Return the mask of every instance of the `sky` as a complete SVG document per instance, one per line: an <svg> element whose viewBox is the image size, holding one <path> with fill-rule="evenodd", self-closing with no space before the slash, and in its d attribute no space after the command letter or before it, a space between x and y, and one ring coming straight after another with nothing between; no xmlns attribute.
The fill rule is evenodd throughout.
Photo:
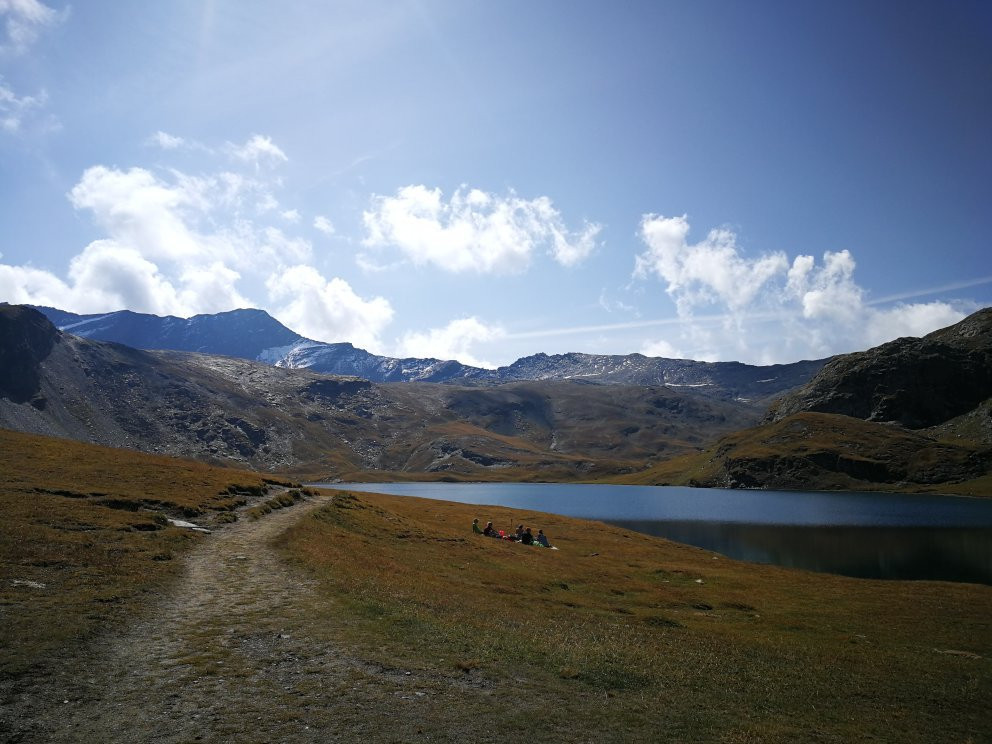
<svg viewBox="0 0 992 744"><path fill-rule="evenodd" d="M583 0L341 0L265 3L246 0L165 0L158 2L0 0L0 301L46 305L82 314L130 310L181 317L258 306L309 339L350 342L381 355L449 358L490 367L538 352L627 354L768 364L826 357L941 328L992 302L992 9L986 0L809 0L594 2Z"/></svg>

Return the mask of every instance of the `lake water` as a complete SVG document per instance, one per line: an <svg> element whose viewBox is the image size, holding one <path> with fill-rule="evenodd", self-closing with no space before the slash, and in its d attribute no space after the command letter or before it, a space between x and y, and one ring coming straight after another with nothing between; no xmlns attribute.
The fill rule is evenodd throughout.
<svg viewBox="0 0 992 744"><path fill-rule="evenodd" d="M375 484L314 484L483 505L496 505L605 521L625 528L694 545L738 559L869 578L950 580L992 584L992 500L908 494L762 491L641 486L499 483L383 483ZM480 510L480 519L486 521L484 510Z"/></svg>

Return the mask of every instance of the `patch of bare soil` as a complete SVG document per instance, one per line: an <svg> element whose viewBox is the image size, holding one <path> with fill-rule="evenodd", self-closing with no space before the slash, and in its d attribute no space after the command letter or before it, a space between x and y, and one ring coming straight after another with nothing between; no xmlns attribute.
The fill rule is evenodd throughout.
<svg viewBox="0 0 992 744"><path fill-rule="evenodd" d="M210 741L271 742L363 740L370 741L432 741L481 740L454 707L466 694L479 702L492 692L484 680L454 673L450 676L387 667L358 658L335 641L336 616L325 595L318 597L313 581L280 558L269 543L279 533L332 497L324 495L253 521L245 519L211 534L186 557L186 577L168 593L156 598L129 627L110 632L44 671L18 679L3 692L5 710L0 715L0 740L15 742L177 742Z"/></svg>

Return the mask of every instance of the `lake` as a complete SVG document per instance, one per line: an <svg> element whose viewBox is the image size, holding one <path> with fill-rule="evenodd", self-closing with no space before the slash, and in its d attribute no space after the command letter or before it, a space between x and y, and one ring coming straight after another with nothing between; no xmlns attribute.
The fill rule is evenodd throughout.
<svg viewBox="0 0 992 744"><path fill-rule="evenodd" d="M314 485L541 511L607 522L621 527L690 544L737 559L868 578L963 581L992 584L992 499L906 494L834 492L797 492L583 484L473 483L465 484L429 483L325 484ZM486 521L485 510L480 510L480 520Z"/></svg>

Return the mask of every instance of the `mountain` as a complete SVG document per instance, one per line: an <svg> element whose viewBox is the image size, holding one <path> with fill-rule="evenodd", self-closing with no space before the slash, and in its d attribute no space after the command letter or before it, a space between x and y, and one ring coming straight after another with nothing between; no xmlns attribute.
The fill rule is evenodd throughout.
<svg viewBox="0 0 992 744"><path fill-rule="evenodd" d="M632 482L689 483L707 486L781 488L785 489L940 490L983 495L992 493L992 308L984 308L956 324L919 338L901 338L863 352L844 355L830 360L810 382L773 403L762 425L726 436L703 453L663 463L627 479Z"/></svg>
<svg viewBox="0 0 992 744"><path fill-rule="evenodd" d="M59 329L89 339L122 343L135 348L204 352L260 361L280 367L304 369L322 373L357 376L375 382L431 382L500 383L513 381L578 379L607 384L656 385L685 388L713 398L747 402L763 408L773 397L807 382L823 365L825 360L805 361L785 365L755 366L732 362L711 363L648 357L641 355L535 354L494 370L473 367L451 360L408 358L400 359L376 355L347 343L328 343L309 340L290 330L261 310L238 310L212 315L199 315L186 319L141 314L124 311L98 315L78 315L46 307L39 307Z"/></svg>
<svg viewBox="0 0 992 744"><path fill-rule="evenodd" d="M197 315L187 319L170 316L163 317L124 310L107 314L79 315L47 307L38 307L58 329L96 340L111 341L140 349L164 349L203 352L249 359L255 359L275 347L284 347L305 340L261 310L245 309L215 314Z"/></svg>
<svg viewBox="0 0 992 744"><path fill-rule="evenodd" d="M932 427L967 413L992 396L992 308L985 308L953 325L919 338L901 338L866 351L838 356L829 361L807 385L783 397L769 412L769 420L778 420L801 411L836 413L870 421L895 422L912 429Z"/></svg>
<svg viewBox="0 0 992 744"><path fill-rule="evenodd" d="M373 470L403 473L430 473L472 478L577 477L639 469L660 458L698 449L713 438L755 423L761 413L744 404L705 398L692 392L658 386L597 385L579 381L521 381L483 386L439 385L426 383L380 384L356 377L331 376L227 356L174 351L147 351L59 332L41 313L26 307L0 305L0 427L140 450L274 470L308 470L330 476Z"/></svg>
<svg viewBox="0 0 992 744"><path fill-rule="evenodd" d="M640 354L620 355L599 355L576 353L549 355L542 353L520 359L510 365L493 371L493 378L501 381L531 379L582 379L593 382L645 385L664 385L671 388L686 388L707 396L759 404L805 383L821 369L826 360L802 361L796 363L764 366L749 365L738 362L701 362L689 360L646 357Z"/></svg>
<svg viewBox="0 0 992 744"><path fill-rule="evenodd" d="M926 491L988 496L992 482L992 447L967 440L937 438L896 425L876 423L837 414L804 412L727 435L703 452L674 458L617 480L627 483L689 485L724 488L763 488L787 490Z"/></svg>

